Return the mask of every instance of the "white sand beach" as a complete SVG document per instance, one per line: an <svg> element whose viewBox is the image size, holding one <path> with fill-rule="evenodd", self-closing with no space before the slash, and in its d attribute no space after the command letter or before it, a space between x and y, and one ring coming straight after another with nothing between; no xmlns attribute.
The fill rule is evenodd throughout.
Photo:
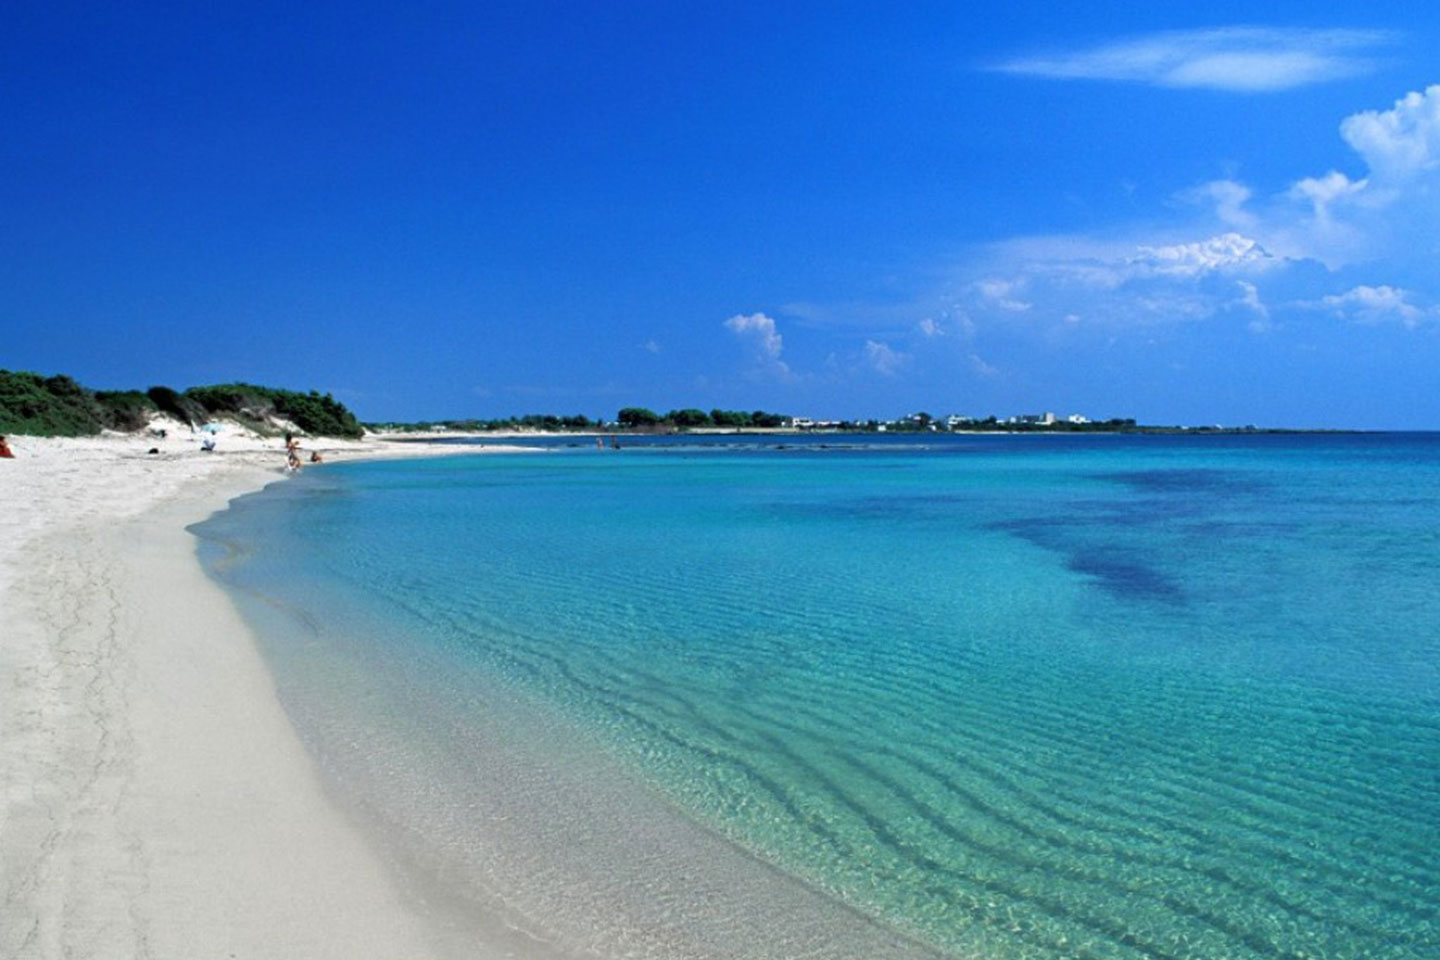
<svg viewBox="0 0 1440 960"><path fill-rule="evenodd" d="M413 902L367 843L326 798L315 770L281 707L252 637L228 598L202 571L187 527L239 495L284 479L283 442L230 430L220 435L217 453L202 453L196 435L172 430L167 437L10 438L16 459L0 461L0 596L5 604L0 657L0 956L17 959L66 957L417 958L439 955ZM477 448L371 441L322 441L326 459L475 452Z"/></svg>

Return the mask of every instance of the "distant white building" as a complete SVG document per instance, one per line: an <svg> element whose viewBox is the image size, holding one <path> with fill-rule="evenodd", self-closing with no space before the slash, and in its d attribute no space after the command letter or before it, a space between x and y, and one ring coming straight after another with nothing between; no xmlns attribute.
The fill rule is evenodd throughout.
<svg viewBox="0 0 1440 960"><path fill-rule="evenodd" d="M791 425L795 430L814 431L838 430L843 422L836 420L817 420L806 417L797 417L792 419Z"/></svg>
<svg viewBox="0 0 1440 960"><path fill-rule="evenodd" d="M1074 424L1085 424L1091 422L1084 415L1078 414L1072 414L1067 417L1067 422Z"/></svg>

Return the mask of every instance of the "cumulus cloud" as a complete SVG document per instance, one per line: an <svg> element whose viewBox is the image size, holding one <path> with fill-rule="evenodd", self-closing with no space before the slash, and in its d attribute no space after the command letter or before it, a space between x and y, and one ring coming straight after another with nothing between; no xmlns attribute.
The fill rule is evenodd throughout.
<svg viewBox="0 0 1440 960"><path fill-rule="evenodd" d="M999 65L1001 71L1054 78L1126 81L1175 88L1198 88L1239 92L1264 92L1290 89L1370 72L1375 66L1371 53L1395 41L1392 33L1372 30L1231 27L1218 29L1165 32L1117 40L1091 47L1013 59Z"/></svg>
<svg viewBox="0 0 1440 960"><path fill-rule="evenodd" d="M1319 317L1336 333L1340 322L1390 327L1374 336L1405 335L1405 331L1440 329L1440 283L1433 266L1440 249L1440 84L1395 100L1391 108L1335 117L1341 143L1355 150L1353 169L1323 173L1298 168L1265 193L1229 175L1170 193L1183 204L1166 206L1163 219L1111 224L1091 232L1012 237L974 248L944 271L925 265L932 287L903 306L903 324L890 302L862 312L867 322L843 365L846 374L887 373L944 355L967 375L996 376L996 369L978 355L1005 357L1014 344L1053 351L1150 339L1164 344L1225 334L1231 328L1281 337L1315 335ZM735 317L731 328L764 339L773 323ZM1215 332L1166 330L1206 324Z"/></svg>
<svg viewBox="0 0 1440 960"><path fill-rule="evenodd" d="M1354 181L1336 170L1321 177L1307 177L1295 182L1288 194L1289 198L1301 201L1309 205L1316 220L1327 223L1331 221L1331 207L1361 193L1368 185L1368 180Z"/></svg>
<svg viewBox="0 0 1440 960"><path fill-rule="evenodd" d="M864 347L864 355L865 363L872 369L885 376L894 376L909 357L904 354L896 351L887 344L873 340L867 340Z"/></svg>
<svg viewBox="0 0 1440 960"><path fill-rule="evenodd" d="M1290 203L1292 210L1279 203L1267 213L1273 240L1298 255L1313 257L1333 268L1380 258L1409 262L1431 257L1440 240L1440 85L1433 85L1420 92L1412 92L1396 101L1391 109L1364 111L1345 118L1340 125L1341 136L1366 164L1365 176L1355 178L1334 169L1324 175L1299 178L1279 200Z"/></svg>
<svg viewBox="0 0 1440 960"><path fill-rule="evenodd" d="M752 346L757 370L784 378L791 376L790 368L781 357L783 350L783 339L776 326L775 320L762 312L748 315L735 315L725 321L725 327Z"/></svg>
<svg viewBox="0 0 1440 960"><path fill-rule="evenodd" d="M1440 244L1440 84L1401 97L1388 109L1358 112L1340 121L1338 132L1364 167L1348 173L1337 170L1295 178L1281 191L1263 196L1233 177L1210 181L1175 195L1200 209L1171 224L1148 223L1110 233L1018 238L993 245L956 279L970 292L968 305L978 322L1007 323L1020 311L1040 331L1066 326L1069 316L1084 316L1086 330L1200 320L1223 315L1245 316L1254 332L1280 329L1275 318L1294 308L1319 310L1362 323L1391 323L1410 329L1440 315L1422 304L1440 299L1433 266ZM1332 294L1339 276L1349 293ZM1390 286L1370 280L1383 269Z"/></svg>
<svg viewBox="0 0 1440 960"><path fill-rule="evenodd" d="M1274 264L1274 258L1255 239L1231 232L1199 242L1153 247L1142 247L1130 263L1142 270L1164 275L1191 277L1218 270L1243 267L1263 268Z"/></svg>
<svg viewBox="0 0 1440 960"><path fill-rule="evenodd" d="M1201 321L1240 308L1250 313L1252 326L1270 324L1258 282L1272 272L1285 270L1291 262L1270 253L1256 238L1232 231L1202 239L1149 245L1120 239L1102 242L1084 236L1039 238L998 245L992 251L995 261L983 267L985 279L972 282L970 308L980 322L1011 323L1023 313L1026 324L1048 331L1056 327L1092 331ZM1231 192L1230 200L1238 200L1239 192Z"/></svg>
<svg viewBox="0 0 1440 960"><path fill-rule="evenodd" d="M748 315L734 315L725 322L725 326L738 335L751 337L759 345L761 352L773 359L779 359L783 348L783 340L776 327L775 321L762 312Z"/></svg>
<svg viewBox="0 0 1440 960"><path fill-rule="evenodd" d="M1390 111L1365 111L1348 117L1340 126L1342 136L1362 157L1375 175L1387 181L1406 181L1435 171L1440 164L1440 85L1432 85L1423 92L1411 92L1396 102Z"/></svg>
<svg viewBox="0 0 1440 960"><path fill-rule="evenodd" d="M1326 296L1318 304L1362 323L1375 324L1389 322L1398 322L1405 327L1412 329L1417 326L1425 316L1425 312L1408 301L1411 295L1408 291L1386 285L1374 286L1360 285L1343 294Z"/></svg>

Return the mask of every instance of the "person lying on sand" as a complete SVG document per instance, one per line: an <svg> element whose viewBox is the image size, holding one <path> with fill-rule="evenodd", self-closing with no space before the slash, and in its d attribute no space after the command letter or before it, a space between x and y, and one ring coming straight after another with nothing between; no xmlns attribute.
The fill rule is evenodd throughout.
<svg viewBox="0 0 1440 960"><path fill-rule="evenodd" d="M309 459L311 463L323 463L323 458L319 451L312 451L311 455Z"/></svg>
<svg viewBox="0 0 1440 960"><path fill-rule="evenodd" d="M5 435L0 435L0 458L14 458L14 455L9 446L7 438Z"/></svg>

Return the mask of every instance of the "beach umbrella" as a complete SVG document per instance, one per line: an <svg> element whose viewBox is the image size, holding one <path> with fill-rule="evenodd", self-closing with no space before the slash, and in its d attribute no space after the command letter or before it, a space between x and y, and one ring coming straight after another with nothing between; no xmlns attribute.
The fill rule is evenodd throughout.
<svg viewBox="0 0 1440 960"><path fill-rule="evenodd" d="M220 432L221 428L221 425L217 423L212 422L203 425L201 429L202 431L214 434Z"/></svg>

